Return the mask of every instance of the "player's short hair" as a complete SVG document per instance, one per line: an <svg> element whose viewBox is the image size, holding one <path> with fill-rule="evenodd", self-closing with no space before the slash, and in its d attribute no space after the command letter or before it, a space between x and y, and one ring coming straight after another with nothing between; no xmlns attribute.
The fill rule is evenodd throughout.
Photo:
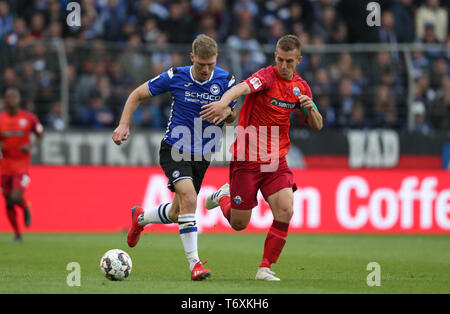
<svg viewBox="0 0 450 314"><path fill-rule="evenodd" d="M301 55L301 43L299 39L296 35L285 35L278 40L276 47L277 49L279 48L284 51L290 51L296 49L297 49L299 55Z"/></svg>
<svg viewBox="0 0 450 314"><path fill-rule="evenodd" d="M195 56L203 59L207 59L217 55L218 51L218 47L216 41L212 38L206 35L202 34L201 34L196 37L192 44L192 52Z"/></svg>

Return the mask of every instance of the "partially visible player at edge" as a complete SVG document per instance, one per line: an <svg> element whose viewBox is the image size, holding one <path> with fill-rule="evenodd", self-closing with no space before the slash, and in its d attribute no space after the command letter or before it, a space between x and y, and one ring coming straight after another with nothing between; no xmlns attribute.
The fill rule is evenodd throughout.
<svg viewBox="0 0 450 314"><path fill-rule="evenodd" d="M253 125L256 129L259 137L273 126L279 127L279 136L275 138L268 137L266 150L271 159L278 161L270 172L260 170L266 156L261 156L261 152L265 152L264 147L261 151L257 145L249 145L248 139L244 140L238 136L230 149L234 157L230 164L230 185L226 184L216 192L207 197L204 207L211 209L219 206L232 227L236 230L242 230L246 228L250 221L252 210L257 204L257 193L259 188L270 207L274 218L273 223L267 235L264 245L263 257L258 269L255 279L275 281L280 280L271 269L271 264L276 263L286 242L289 224L293 213L293 193L297 188L293 179L293 174L286 162L285 155L289 152L290 142L288 133L290 124L289 119L292 111L296 108L300 109L312 129L321 130L323 126L322 117L313 101L310 88L306 82L296 74L295 69L302 59L301 52L301 43L295 35L286 35L279 39L274 55L276 65L263 68L244 81L227 91L219 101L205 105L201 114L202 119L212 122L218 121L224 109L231 102L236 100L239 96L247 95L239 116L239 126L246 128ZM242 144L245 148L246 156L239 156L238 146ZM271 151L271 145L274 141L279 143L279 150ZM258 157L251 160L249 156Z"/></svg>
<svg viewBox="0 0 450 314"><path fill-rule="evenodd" d="M30 181L29 174L29 166L31 162L31 153L32 147L37 146L41 143L43 132L43 127L36 116L32 113L19 108L21 99L19 91L15 88L10 88L6 90L4 98L5 110L0 113L0 125L1 169L1 185L3 194L5 198L7 216L15 234L14 242L18 243L22 242L22 235L16 213L15 206L20 207L23 211L25 226L29 227L31 223L31 205L24 197L24 193ZM31 143L30 132L36 134L36 139Z"/></svg>
<svg viewBox="0 0 450 314"><path fill-rule="evenodd" d="M171 91L173 101L171 113L165 135L162 141L159 154L161 166L169 180L168 188L175 193L172 203L161 204L153 208L143 209L137 206L132 209L132 225L129 230L127 239L129 247L134 247L137 243L145 225L152 223L163 224L178 223L180 235L189 264L191 273L191 280L202 280L210 276L211 270L204 268L198 256L197 241L198 237L195 216L197 204L197 196L206 171L209 165L209 160L204 157L209 153L205 146L211 139L201 139L201 145L197 145L193 135L199 131L194 131L194 120L198 120L202 126L201 135L206 127L214 125L199 118L202 105L206 104L221 97L225 91L234 86L235 80L233 76L224 70L216 66L218 54L217 44L212 38L202 34L194 40L190 57L193 65L171 69L143 84L131 93L126 102L119 125L113 133L112 138L118 146L130 136L129 127L133 114L141 101L152 96ZM230 102L218 117L219 122L232 123L236 117L236 113L233 109L235 102ZM175 129L178 125L184 129L188 126L190 133L190 142L185 142L179 140ZM176 161L173 155L175 153L187 152L190 157L186 160ZM194 154L201 154L200 159L194 158ZM216 151L214 146L209 152Z"/></svg>

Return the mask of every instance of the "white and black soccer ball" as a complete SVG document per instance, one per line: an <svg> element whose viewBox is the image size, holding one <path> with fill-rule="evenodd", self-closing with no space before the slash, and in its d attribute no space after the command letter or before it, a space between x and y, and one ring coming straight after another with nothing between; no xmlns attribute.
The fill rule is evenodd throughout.
<svg viewBox="0 0 450 314"><path fill-rule="evenodd" d="M130 275L132 268L132 261L129 255L125 251L118 249L113 249L106 252L101 259L100 263L100 267L101 271L105 276L107 278L114 281L122 281Z"/></svg>

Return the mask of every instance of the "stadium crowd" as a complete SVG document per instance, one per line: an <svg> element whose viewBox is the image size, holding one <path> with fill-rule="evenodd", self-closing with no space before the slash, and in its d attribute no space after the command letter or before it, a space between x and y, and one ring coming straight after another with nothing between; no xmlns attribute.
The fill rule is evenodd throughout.
<svg viewBox="0 0 450 314"><path fill-rule="evenodd" d="M379 0L382 10L380 27L368 27L367 22L367 0L236 0L232 1L218 0L86 0L78 1L81 5L81 27L67 26L67 0L0 0L0 90L2 97L7 87L18 87L22 94L23 107L35 112L47 128L62 130L66 128L61 105L61 73L59 56L53 44L63 40L67 62L66 76L69 89L70 126L87 127L93 129L111 128L117 121L128 94L138 85L172 66L189 64L188 52L168 48L168 44L190 44L197 34L204 33L216 39L221 51L218 65L234 72L226 47L239 49L241 80L273 61L273 55L264 53L263 45L274 45L278 38L287 33L297 34L305 47L311 45L369 43L384 43L394 46L401 43L421 43L442 45L442 49L424 51L418 48L411 53L414 129L422 134L450 129L450 43L448 15L449 0ZM304 61L299 65L298 72L311 86L315 101L323 115L326 128L391 128L402 130L407 129L408 80L406 59L403 54L394 50L369 53L304 53ZM136 126L160 130L165 126L169 113L169 98L155 97L138 108L134 119ZM300 118L293 116L293 126L304 126Z"/></svg>

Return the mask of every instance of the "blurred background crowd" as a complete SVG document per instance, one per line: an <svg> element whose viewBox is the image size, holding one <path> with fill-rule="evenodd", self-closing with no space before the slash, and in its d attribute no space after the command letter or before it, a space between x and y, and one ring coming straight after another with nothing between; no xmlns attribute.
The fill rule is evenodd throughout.
<svg viewBox="0 0 450 314"><path fill-rule="evenodd" d="M66 24L68 0L0 0L0 79L1 97L7 88L13 86L21 90L23 107L36 113L46 127L62 131L68 127L84 127L92 129L110 129L117 123L126 98L134 88L171 67L190 64L189 45L197 34L204 33L216 39L220 47L219 65L236 75L239 80L244 79L257 70L273 63L273 46L281 35L291 33L299 35L304 48L303 61L298 68L298 74L308 82L312 89L314 100L323 115L326 129L369 128L392 128L398 130L411 130L408 113L413 115L412 129L423 134L450 129L450 38L448 15L449 0L394 0L378 1L382 10L380 27L368 27L366 21L368 0L236 0L232 1L218 0L79 0L81 7L81 27L70 27ZM140 106L134 117L136 127L161 130L165 127L170 110L170 95L152 98ZM359 52L342 45L371 44L387 44L390 48ZM61 92L62 83L68 86L69 119L64 119ZM418 44L417 49L401 50L396 47L419 43L434 45L424 50ZM293 127L304 127L304 121L297 115L292 118ZM308 51L308 47L324 47L324 50ZM336 44L341 44L339 49L326 48ZM238 57L230 53L238 50Z"/></svg>

